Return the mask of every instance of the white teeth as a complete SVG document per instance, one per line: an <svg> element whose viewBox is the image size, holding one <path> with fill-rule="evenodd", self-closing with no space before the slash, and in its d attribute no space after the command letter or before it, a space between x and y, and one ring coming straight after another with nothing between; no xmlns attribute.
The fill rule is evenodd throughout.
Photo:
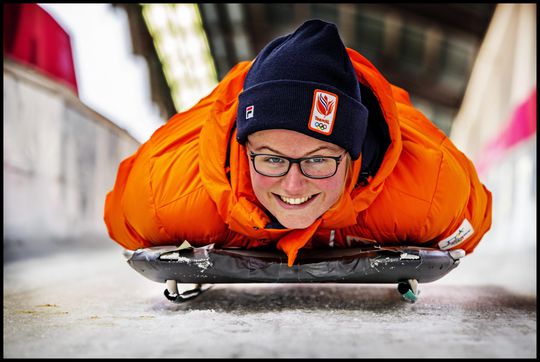
<svg viewBox="0 0 540 362"><path fill-rule="evenodd" d="M283 196L279 195L282 201L283 201L288 204L294 205L298 205L303 203L309 200L313 195L307 197L301 198L290 198Z"/></svg>

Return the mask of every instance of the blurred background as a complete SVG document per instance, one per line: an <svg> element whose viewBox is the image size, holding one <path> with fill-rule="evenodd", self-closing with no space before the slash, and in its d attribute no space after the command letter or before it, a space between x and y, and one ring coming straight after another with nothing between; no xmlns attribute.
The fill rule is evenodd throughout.
<svg viewBox="0 0 540 362"><path fill-rule="evenodd" d="M175 113L188 109L209 92L237 62L252 59L272 38L289 33L307 19L318 18L337 24L345 44L367 57L390 82L408 90L414 105L446 133L475 164L482 180L493 193L493 227L476 249L525 256L533 262L524 265L536 269L536 4L305 4L4 4L4 122L3 204L4 218L4 262L31 255L43 255L68 248L95 248L111 245L103 220L105 194L113 187L119 163L132 153Z"/></svg>

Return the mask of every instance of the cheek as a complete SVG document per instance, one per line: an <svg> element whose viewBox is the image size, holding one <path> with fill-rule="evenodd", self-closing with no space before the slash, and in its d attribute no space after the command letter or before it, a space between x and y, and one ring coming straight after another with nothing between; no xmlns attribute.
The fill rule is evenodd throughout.
<svg viewBox="0 0 540 362"><path fill-rule="evenodd" d="M337 179L331 178L332 179L327 179L317 180L317 184L320 189L324 191L330 191L341 188L342 183L341 181Z"/></svg>
<svg viewBox="0 0 540 362"><path fill-rule="evenodd" d="M318 187L320 191L325 192L328 198L337 200L337 199L340 194L343 187L343 183L339 180L335 180L329 179L331 180L320 180L318 183Z"/></svg>
<svg viewBox="0 0 540 362"><path fill-rule="evenodd" d="M251 171L251 178L252 186L256 194L258 195L268 191L274 186L277 181L277 178L266 177L259 174L252 170Z"/></svg>
<svg viewBox="0 0 540 362"><path fill-rule="evenodd" d="M321 191L325 193L328 201L332 203L338 200L344 188L345 184L345 173L339 172L336 176L329 179L323 179L317 181L317 188Z"/></svg>

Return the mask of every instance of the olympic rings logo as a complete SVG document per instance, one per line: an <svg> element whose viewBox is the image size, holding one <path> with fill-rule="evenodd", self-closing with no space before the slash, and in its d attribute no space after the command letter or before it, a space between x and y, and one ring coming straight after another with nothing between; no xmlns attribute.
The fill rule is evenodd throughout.
<svg viewBox="0 0 540 362"><path fill-rule="evenodd" d="M314 122L314 126L321 130L325 130L329 127L325 124L320 122L315 121L317 122Z"/></svg>

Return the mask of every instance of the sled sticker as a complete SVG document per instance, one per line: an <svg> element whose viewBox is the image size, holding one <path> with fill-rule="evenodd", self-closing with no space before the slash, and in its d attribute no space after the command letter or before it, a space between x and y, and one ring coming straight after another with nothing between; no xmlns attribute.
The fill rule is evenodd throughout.
<svg viewBox="0 0 540 362"><path fill-rule="evenodd" d="M439 248L442 250L446 250L454 247L460 244L467 239L474 233L474 229L468 220L464 218L464 220L458 229L451 235L438 243Z"/></svg>
<svg viewBox="0 0 540 362"><path fill-rule="evenodd" d="M336 94L322 90L316 89L313 97L311 113L308 126L310 130L326 135L331 135L337 111L338 101L338 97Z"/></svg>
<svg viewBox="0 0 540 362"><path fill-rule="evenodd" d="M252 118L253 118L254 114L254 105L252 105L247 107L246 108L246 117L245 115L246 120Z"/></svg>

